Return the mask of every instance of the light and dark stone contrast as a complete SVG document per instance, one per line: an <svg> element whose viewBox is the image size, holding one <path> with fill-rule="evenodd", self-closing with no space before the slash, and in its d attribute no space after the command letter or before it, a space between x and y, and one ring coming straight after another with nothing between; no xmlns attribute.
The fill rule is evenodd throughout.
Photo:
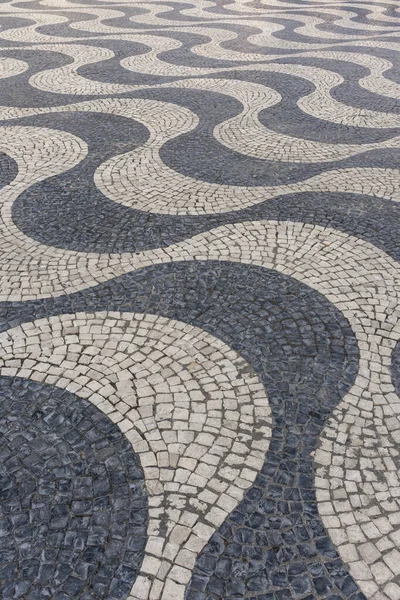
<svg viewBox="0 0 400 600"><path fill-rule="evenodd" d="M3 0L0 9L0 597L11 600L400 600L400 61L400 12L395 0L328 3L315 0L221 0L191 1Z"/></svg>
<svg viewBox="0 0 400 600"><path fill-rule="evenodd" d="M103 598L119 600L127 597L143 559L148 518L147 499L141 465L130 444L115 424L89 402L59 388L21 379L2 377L0 381L1 531L1 552L0 593L2 598L57 599L82 599Z"/></svg>

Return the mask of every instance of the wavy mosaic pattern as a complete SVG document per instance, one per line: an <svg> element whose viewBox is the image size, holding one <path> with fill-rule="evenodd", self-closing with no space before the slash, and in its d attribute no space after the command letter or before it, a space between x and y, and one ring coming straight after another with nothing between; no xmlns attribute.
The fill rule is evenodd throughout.
<svg viewBox="0 0 400 600"><path fill-rule="evenodd" d="M241 0L5 0L0 14L0 597L12 600L400 600L400 243L400 9L395 1Z"/></svg>

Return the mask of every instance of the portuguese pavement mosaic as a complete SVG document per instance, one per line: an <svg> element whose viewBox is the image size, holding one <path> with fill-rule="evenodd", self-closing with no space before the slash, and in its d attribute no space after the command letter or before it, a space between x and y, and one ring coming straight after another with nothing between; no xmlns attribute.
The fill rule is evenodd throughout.
<svg viewBox="0 0 400 600"><path fill-rule="evenodd" d="M5 0L0 7L0 598L7 600L400 600L400 7L397 0Z"/></svg>

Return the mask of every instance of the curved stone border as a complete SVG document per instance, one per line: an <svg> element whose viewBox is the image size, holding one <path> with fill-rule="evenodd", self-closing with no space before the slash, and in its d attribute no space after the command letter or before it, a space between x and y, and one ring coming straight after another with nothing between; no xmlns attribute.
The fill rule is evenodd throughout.
<svg viewBox="0 0 400 600"><path fill-rule="evenodd" d="M114 423L91 403L73 394L47 384L1 376L0 381L0 431L1 477L0 510L1 518L0 593L2 598L27 598L34 600L52 597L78 599L95 597L103 599L122 600L126 598L138 574L143 559L147 536L148 509L143 472L138 458L129 442Z"/></svg>
<svg viewBox="0 0 400 600"><path fill-rule="evenodd" d="M167 599L173 593L176 599L183 598L184 585L188 582L196 556L212 534L242 498L245 490L250 487L263 464L270 437L271 416L264 388L248 363L217 339L195 327L152 315L107 312L91 314L80 313L39 320L0 334L2 353L0 374L27 378L61 387L91 401L115 422L139 454L149 496L149 524L145 558L130 597L139 600L150 597Z"/></svg>

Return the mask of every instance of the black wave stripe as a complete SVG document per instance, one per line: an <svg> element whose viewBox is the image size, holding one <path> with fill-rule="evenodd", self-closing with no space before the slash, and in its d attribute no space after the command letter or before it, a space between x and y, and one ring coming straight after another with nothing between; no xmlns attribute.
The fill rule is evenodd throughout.
<svg viewBox="0 0 400 600"><path fill-rule="evenodd" d="M313 193L284 195L245 209L218 215L174 216L146 213L117 204L106 198L93 184L93 174L97 167L111 156L132 150L146 141L148 133L143 126L130 119L100 113L96 114L78 112L41 115L16 121L20 125L34 125L65 130L84 139L88 143L90 150L88 156L73 169L34 185L20 195L13 205L12 212L13 221L26 235L48 245L88 252L117 252L140 251L151 248L164 247L194 235L221 225L261 219L272 220L307 222L335 228L375 244L397 259L400 257L400 231L398 223L400 207L398 203L356 194ZM397 156L390 150L374 153L380 157L383 168ZM391 222L391 228L386 227L388 218Z"/></svg>
<svg viewBox="0 0 400 600"><path fill-rule="evenodd" d="M151 313L184 321L201 328L221 339L245 358L255 368L266 388L273 413L273 435L263 470L242 501L199 556L187 598L227 598L272 592L279 598L293 597L302 590L351 598L361 598L354 582L348 574L326 534L317 511L312 479L312 452L318 442L318 436L327 418L354 381L358 366L358 347L350 327L339 311L321 295L291 278L268 269L232 263L207 261L169 264L150 267L67 297L1 305L1 329L35 319L63 313L111 310Z"/></svg>
<svg viewBox="0 0 400 600"><path fill-rule="evenodd" d="M393 349L392 358L391 370L392 372L392 380L397 394L400 398L400 340L396 345L394 351Z"/></svg>
<svg viewBox="0 0 400 600"><path fill-rule="evenodd" d="M270 270L237 263L206 261L158 265L142 269L80 292L52 299L0 303L0 329L63 313L111 310L149 313L187 322L213 334L241 354L257 371L267 391L273 414L272 440L263 469L244 498L200 553L186 591L186 600L360 600L364 598L326 534L318 513L313 481L313 453L325 422L355 380L359 357L355 336L345 318L325 297L293 279ZM398 168L399 150L378 150L330 163L290 164L258 160L232 151L218 143L213 134L215 125L241 112L240 102L221 94L169 88L158 91L150 86L182 78L138 74L122 68L119 60L149 51L144 35L150 34L181 41L182 47L158 53L165 66L216 67L221 71L199 77L220 77L269 85L283 95L280 103L259 113L260 122L276 132L310 140L359 145L384 141L398 135L398 130L337 125L302 113L296 102L315 89L304 77L263 72L233 53L264 54L266 62L284 54L276 63L319 67L342 75L345 82L330 91L333 98L350 107L399 114L398 100L363 89L358 82L370 72L350 61L327 60L314 49L300 51L289 46L297 42L385 58L394 64L383 76L399 83L398 50L345 45L358 40L399 43L396 25L372 16L374 2L333 6L359 27L347 27L325 6L305 0L289 0L283 5L252 0L237 11L235 0L217 0L199 16L183 14L196 3L164 0L155 23L135 22L135 16L150 14L145 8L99 2L87 6L120 10L123 16L101 18L102 24L128 29L135 35L134 40L75 30L72 24L98 19L72 0L70 13L39 2L15 2L11 7L26 11L47 11L66 16L69 22L35 27L37 32L48 37L72 37L78 43L112 49L116 57L78 68L78 74L90 81L146 85L150 88L118 97L156 99L189 108L200 118L196 129L163 145L161 159L178 173L218 184L265 186L298 182L327 170L359 167ZM2 377L0 381L0 508L6 513L0 524L0 596L5 599L125 600L140 568L146 539L147 503L139 461L122 434L97 409L69 393L29 381ZM216 215L174 216L146 213L111 202L93 186L93 172L108 158L136 148L149 138L146 128L130 119L95 113L59 113L1 122L3 126L37 126L71 132L89 143L89 155L73 169L35 185L22 193L12 207L12 220L24 234L47 245L88 252L140 251L169 245L220 225L260 220L297 221L334 228L369 242L400 260L399 203L357 194L350 184L348 193L299 193L282 196L242 210ZM80 547L82 535L72 522L75 498L56 486L49 463L54 449L64 445L65 421L78 423L82 414L102 430L97 439L83 434L84 457L70 462L89 477L104 466L98 455L98 442L123 460L111 472L132 482L131 495L125 487L121 497L107 495L105 535L108 541ZM0 82L0 106L55 106L104 96L50 93L34 89L28 82L33 74L72 63L72 59L58 51L39 51L21 36L21 41L0 40L1 55L27 61L28 71ZM196 55L196 46L211 39L218 30L233 31L238 37L222 43L222 48L232 52L232 61ZM285 27L270 37L285 47L260 47L248 40L269 21ZM0 185L8 185L17 175L16 162L0 154ZM2 16L0 34L8 29L30 27L33 21L17 14ZM392 354L392 382L398 394L400 389L400 343ZM324 18L314 29L315 35L302 35L301 26L312 16ZM40 459L22 473L15 462L38 454ZM397 4L387 1L383 15L400 18ZM97 525L98 507L93 504L87 528ZM210 37L193 31L193 26L206 27L208 14ZM130 515L118 514L115 501L122 500ZM120 516L130 531L119 531ZM120 536L113 552L106 545ZM377 25L377 31L365 31L365 24ZM246 65L246 71L223 71ZM58 451L56 460L63 464L64 454ZM70 477L81 482L81 472Z"/></svg>
<svg viewBox="0 0 400 600"><path fill-rule="evenodd" d="M68 96L55 93L48 93L35 88L28 83L31 76L44 70L58 68L73 62L72 58L64 54L50 51L36 50L29 49L23 50L0 50L1 56L8 57L12 57L26 62L30 66L27 70L17 76L0 82L0 106L27 107L36 107L60 105L68 103ZM70 101L76 101L76 97L70 95Z"/></svg>
<svg viewBox="0 0 400 600"><path fill-rule="evenodd" d="M124 40L102 40L84 41L85 45L89 45L106 48L114 52L115 56L101 62L81 66L77 69L77 73L86 79L98 82L122 84L123 85L153 85L162 84L182 78L174 76L169 77L143 74L130 71L121 66L120 61L128 57L140 55L149 52L150 47L144 43L140 42L140 37L139 41L135 42ZM133 94L128 93L123 95L129 97Z"/></svg>
<svg viewBox="0 0 400 600"><path fill-rule="evenodd" d="M0 152L0 191L4 187L9 184L14 180L18 173L18 168L17 164L13 158L5 154Z"/></svg>
<svg viewBox="0 0 400 600"><path fill-rule="evenodd" d="M121 600L127 597L140 569L147 537L147 496L140 462L131 445L115 424L90 402L62 389L25 379L4 377L0 378L0 483L0 516L2 536L0 543L0 594L3 599L20 598L35 600L50 598L65 600L94 598L112 600Z"/></svg>
<svg viewBox="0 0 400 600"><path fill-rule="evenodd" d="M42 25L37 27L37 32L47 36L76 37L78 42L80 38L93 37L98 40L99 34L87 32L70 27L70 24L87 21L95 21L98 17L94 14L83 12L61 12L60 14L68 18L68 22L64 23L49 25ZM115 27L132 28L132 33L136 33L139 28L135 25L134 21L130 21L130 17L137 15L146 14L145 10L138 7L131 7L128 5L117 5L114 10L124 13L124 16L118 17L103 18L101 22L107 26L109 25ZM109 9L113 10L113 8L105 5L103 10Z"/></svg>
<svg viewBox="0 0 400 600"><path fill-rule="evenodd" d="M375 111L387 112L395 114L399 114L399 104L397 99L380 95L378 87L376 93L370 91L358 85L358 80L368 75L370 71L366 68L351 62L351 57L349 57L349 62L340 60L312 57L302 57L301 59L292 57L285 60L285 64L298 64L312 66L335 72L343 76L345 81L330 91L331 96L345 105L356 106Z"/></svg>

